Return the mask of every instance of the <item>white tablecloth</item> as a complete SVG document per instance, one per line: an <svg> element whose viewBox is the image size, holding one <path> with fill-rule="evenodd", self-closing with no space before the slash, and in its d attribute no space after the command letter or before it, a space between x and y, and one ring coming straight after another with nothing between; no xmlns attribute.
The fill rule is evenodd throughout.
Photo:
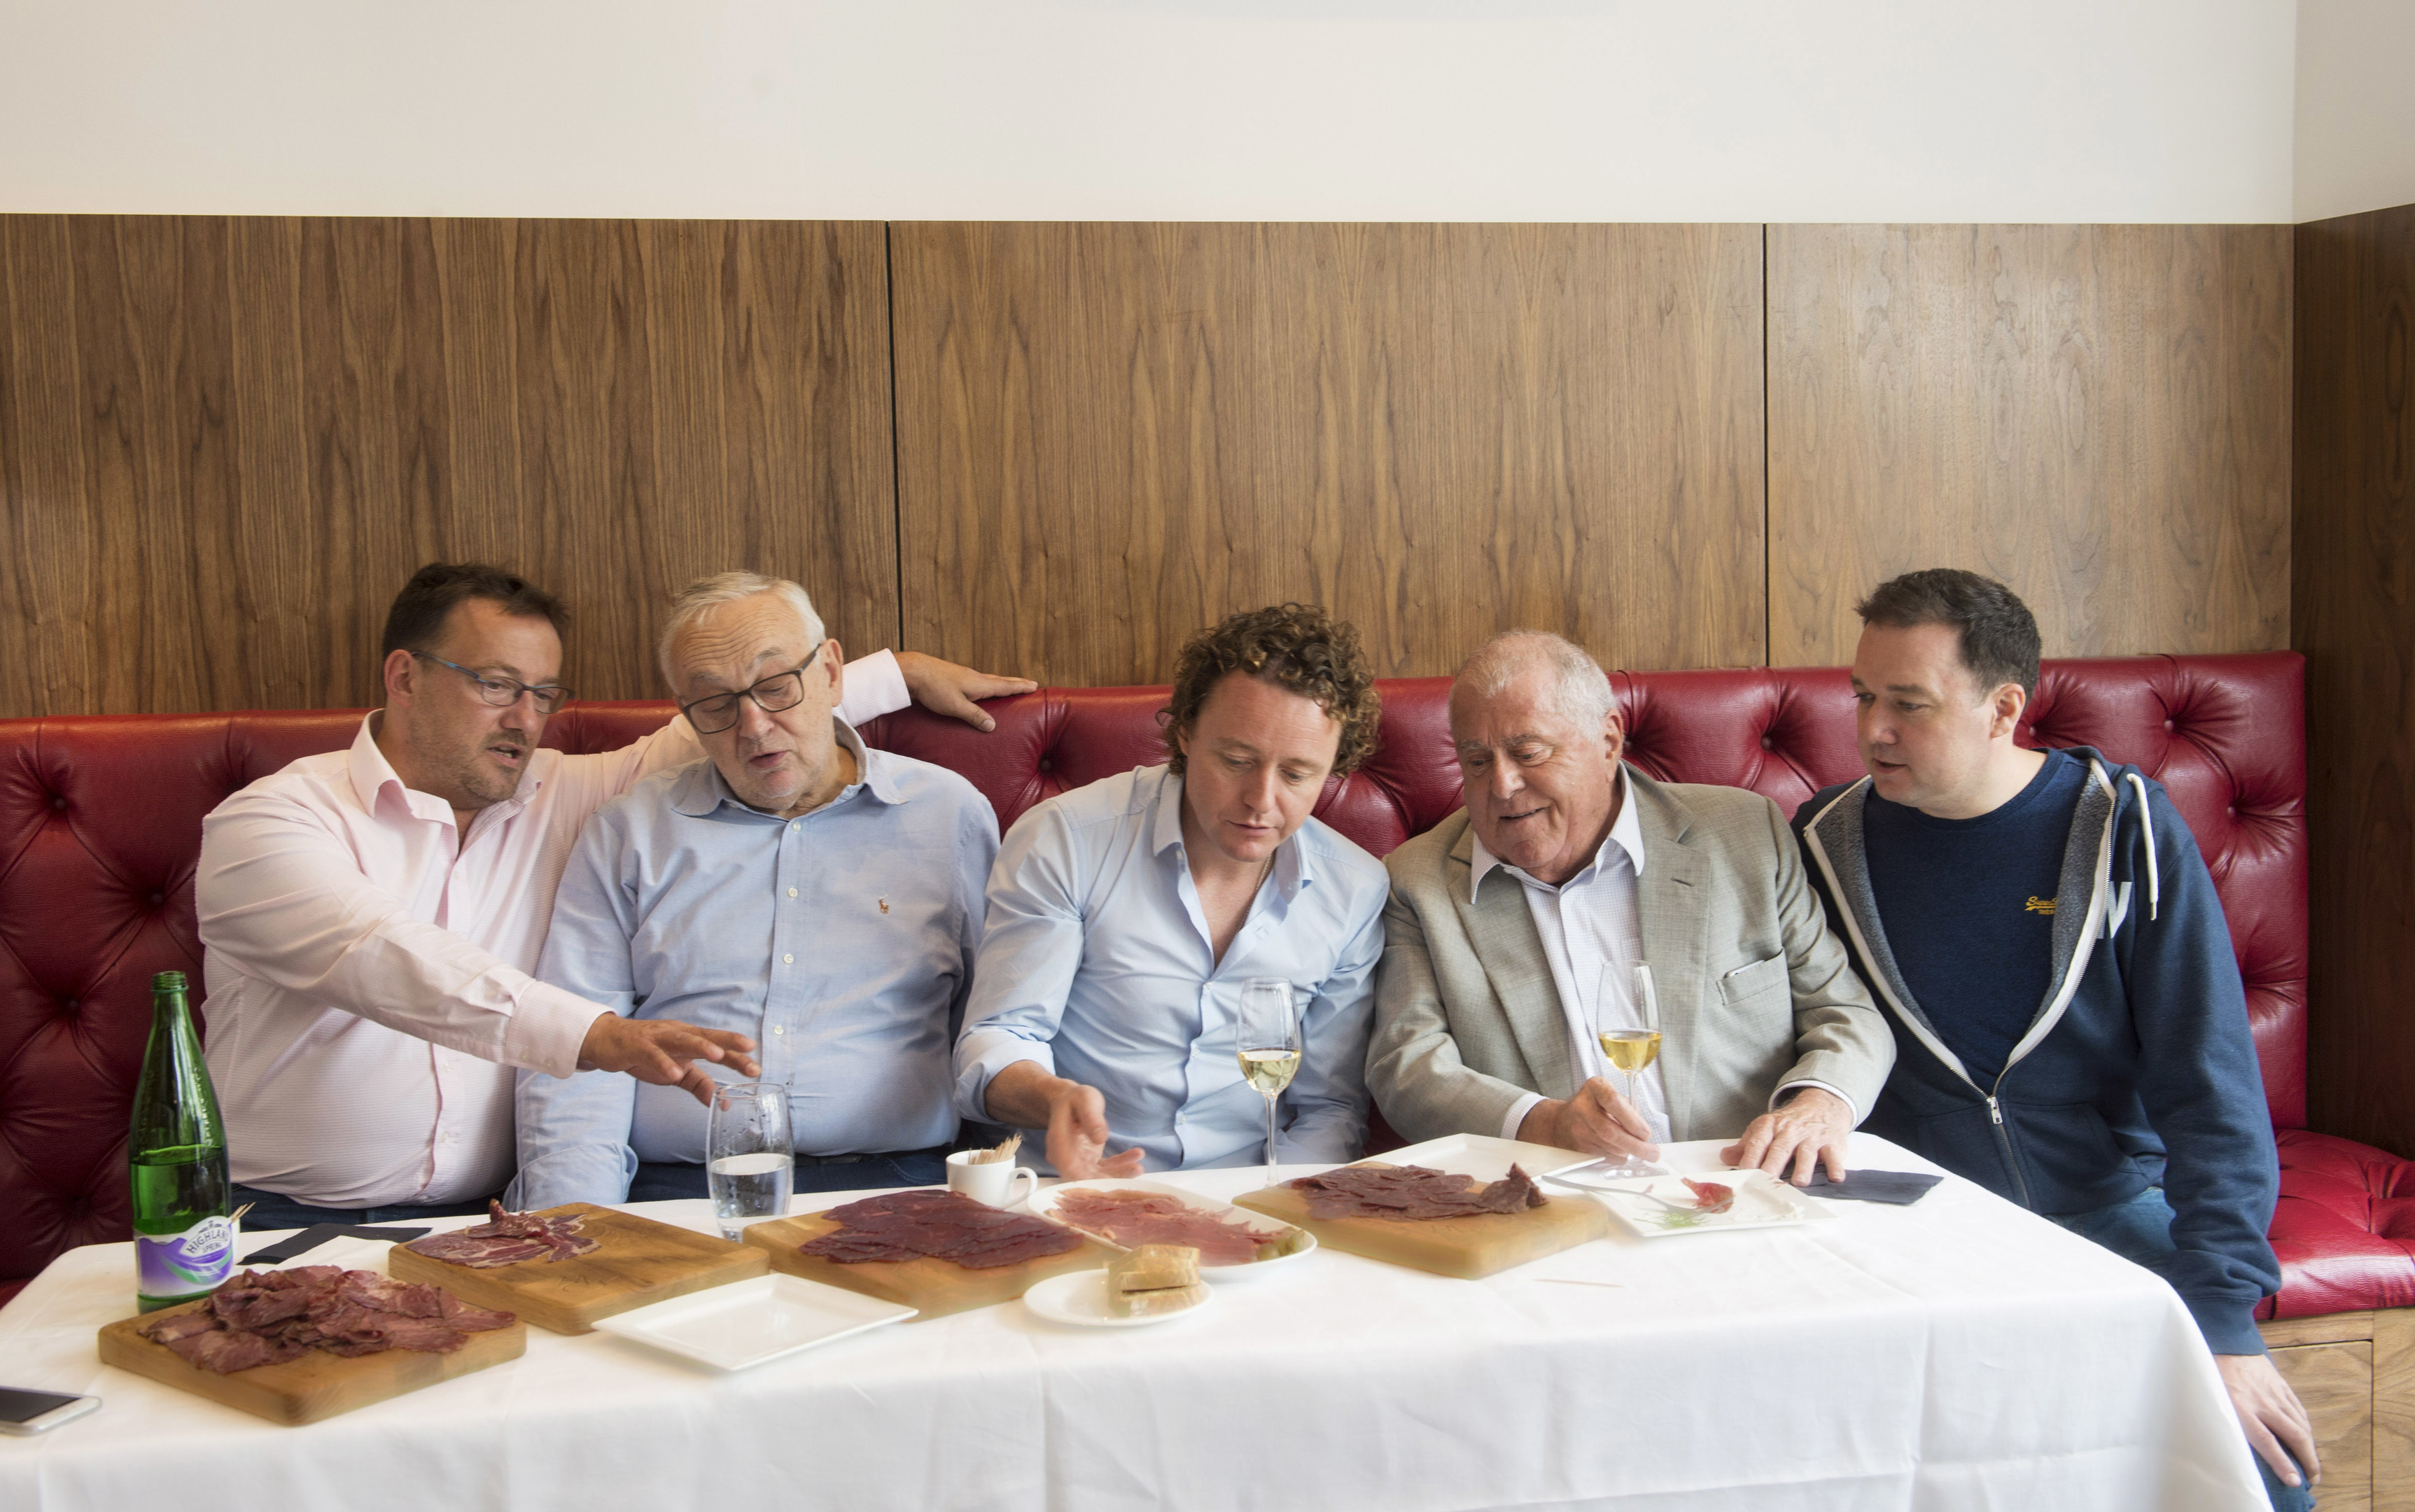
<svg viewBox="0 0 2415 1512"><path fill-rule="evenodd" d="M132 1308L129 1247L90 1246L60 1257L0 1314L0 1385L98 1394L104 1410L40 1438L0 1438L0 1507L12 1512L261 1512L264 1508L440 1509L1154 1507L1552 1507L1691 1508L2035 1508L2062 1512L2254 1512L2265 1500L2212 1363L2179 1299L2154 1276L1950 1176L1915 1207L1832 1203L1836 1220L1782 1230L1600 1241L1478 1282L1439 1278L1326 1250L1252 1280L1221 1283L1214 1307L1154 1328L1087 1331L1043 1322L1017 1304L886 1328L727 1375L602 1334L565 1339L532 1327L524 1358L303 1429L285 1429L97 1363L95 1332ZM347 1239L295 1261L379 1268L385 1246ZM1174 1177L1218 1197L1254 1189L1262 1173L1240 1169ZM1856 1165L1933 1170L1883 1141L1856 1136ZM709 1231L707 1204L638 1204L649 1216ZM1695 1175L1715 1168L1714 1145L1672 1146L1672 1164ZM815 1194L795 1205L817 1210L851 1194Z"/></svg>

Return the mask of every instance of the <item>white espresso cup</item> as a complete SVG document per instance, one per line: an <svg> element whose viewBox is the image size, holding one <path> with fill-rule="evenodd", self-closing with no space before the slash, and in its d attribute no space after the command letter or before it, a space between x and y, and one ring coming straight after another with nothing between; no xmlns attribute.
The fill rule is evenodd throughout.
<svg viewBox="0 0 2415 1512"><path fill-rule="evenodd" d="M976 1151L958 1151L946 1157L948 1189L992 1207L1006 1208L1031 1196L1036 1190L1038 1175L1031 1166L1017 1166L1006 1160L975 1161ZM1024 1184L1019 1193L1015 1190L1018 1179Z"/></svg>

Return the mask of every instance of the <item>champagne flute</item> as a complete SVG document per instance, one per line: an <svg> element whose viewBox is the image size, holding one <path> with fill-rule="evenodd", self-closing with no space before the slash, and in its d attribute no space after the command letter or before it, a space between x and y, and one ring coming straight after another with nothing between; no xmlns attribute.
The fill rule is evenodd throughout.
<svg viewBox="0 0 2415 1512"><path fill-rule="evenodd" d="M1595 1031L1605 1059L1623 1075L1627 1100L1641 1113L1638 1076L1656 1060L1661 1045L1656 994L1648 965L1639 964L1632 968L1634 998L1644 1026L1636 1027L1612 1022L1612 973L1619 968L1613 962L1605 966L1595 999ZM1605 1160L1598 1173L1609 1177L1631 1177L1665 1175L1666 1169L1641 1160L1632 1151L1613 1161Z"/></svg>
<svg viewBox="0 0 2415 1512"><path fill-rule="evenodd" d="M1299 1026L1293 1006L1291 983L1278 980L1251 980L1243 985L1237 1036L1237 1053L1243 1079L1265 1098L1267 1113L1267 1161L1268 1185L1272 1185L1277 1160L1277 1100L1296 1076L1302 1057Z"/></svg>

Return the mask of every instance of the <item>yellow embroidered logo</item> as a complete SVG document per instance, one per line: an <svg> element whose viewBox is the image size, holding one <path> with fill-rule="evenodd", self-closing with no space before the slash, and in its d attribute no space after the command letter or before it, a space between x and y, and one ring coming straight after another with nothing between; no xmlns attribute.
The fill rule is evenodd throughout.
<svg viewBox="0 0 2415 1512"><path fill-rule="evenodd" d="M884 915L890 912L890 905L884 897L878 900L879 910ZM2051 912L2051 905L2048 910Z"/></svg>
<svg viewBox="0 0 2415 1512"><path fill-rule="evenodd" d="M2057 901L2053 899L2042 899L2033 895L2027 899L2024 911L2032 912L2046 916L2054 916L2057 908Z"/></svg>

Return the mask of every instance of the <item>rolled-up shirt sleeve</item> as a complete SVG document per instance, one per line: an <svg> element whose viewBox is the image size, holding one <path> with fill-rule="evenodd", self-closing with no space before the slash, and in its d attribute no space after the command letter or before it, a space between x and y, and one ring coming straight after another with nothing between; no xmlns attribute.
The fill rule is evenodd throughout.
<svg viewBox="0 0 2415 1512"><path fill-rule="evenodd" d="M624 1201L638 1162L630 1142L637 1084L631 1076L592 1070L563 1077L524 1070L516 1081L515 1107L519 1171L506 1198L516 1209L529 1210L578 1201L608 1205ZM628 858L624 836L608 810L587 824L560 885L538 975L546 982L628 1017L638 1005L628 944L638 926L636 899L622 873Z"/></svg>
<svg viewBox="0 0 2415 1512"><path fill-rule="evenodd" d="M874 719L908 708L912 701L900 666L892 651L883 649L846 664L839 715L856 728Z"/></svg>
<svg viewBox="0 0 2415 1512"><path fill-rule="evenodd" d="M227 801L207 817L194 898L202 930L213 948L238 954L247 971L286 991L309 996L398 1031L489 1061L560 1074L575 1070L585 1034L603 1009L515 967L441 925L413 920L402 901L368 880L351 848L307 807L278 793L245 791Z"/></svg>
<svg viewBox="0 0 2415 1512"><path fill-rule="evenodd" d="M1054 1074L1053 1045L1084 951L1083 885L1077 876L1077 850L1059 813L1051 806L1034 810L1008 832L991 870L985 894L985 918L971 991L955 1053L955 1104L960 1117L993 1122L985 1102L987 1085L1001 1070L1019 1061L1031 1061Z"/></svg>

